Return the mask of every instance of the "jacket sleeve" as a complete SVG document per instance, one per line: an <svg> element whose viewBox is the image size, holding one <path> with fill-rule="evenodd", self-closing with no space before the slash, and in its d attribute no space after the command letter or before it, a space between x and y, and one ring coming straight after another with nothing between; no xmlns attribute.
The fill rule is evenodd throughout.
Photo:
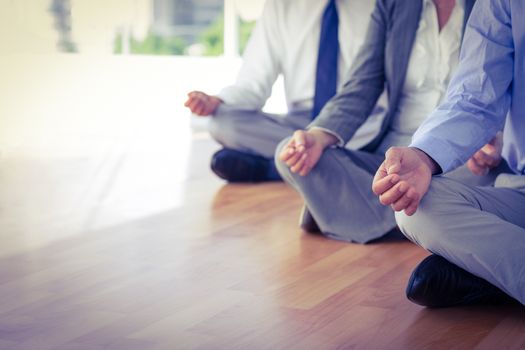
<svg viewBox="0 0 525 350"><path fill-rule="evenodd" d="M339 138L341 146L350 140L359 127L366 121L384 89L385 83L385 70L384 66L388 12L386 0L378 0L372 13L365 40L349 72L347 80L340 92L327 103L318 116L307 128L317 127L330 132Z"/></svg>
<svg viewBox="0 0 525 350"><path fill-rule="evenodd" d="M444 172L451 171L467 161L474 153L491 139L503 127L510 105L514 66L514 45L512 33L510 8L508 0L478 0L474 6L466 30L458 68L449 85L445 100L425 121L418 129L414 135L411 146L422 149L438 163Z"/></svg>

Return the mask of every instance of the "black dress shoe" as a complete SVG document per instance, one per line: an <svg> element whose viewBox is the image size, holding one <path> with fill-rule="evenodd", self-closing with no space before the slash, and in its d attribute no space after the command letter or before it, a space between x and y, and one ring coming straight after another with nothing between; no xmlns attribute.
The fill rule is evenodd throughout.
<svg viewBox="0 0 525 350"><path fill-rule="evenodd" d="M260 156L253 155L230 149L221 149L212 156L211 164L211 168L214 173L221 178L230 182L253 182L272 181L281 180L277 175L273 175L272 167L274 167L273 160L267 159Z"/></svg>
<svg viewBox="0 0 525 350"><path fill-rule="evenodd" d="M307 232L312 233L320 233L321 231L315 220L308 209L305 204L302 209L300 215L299 224L302 229Z"/></svg>
<svg viewBox="0 0 525 350"><path fill-rule="evenodd" d="M406 291L407 298L417 304L433 308L463 305L482 304L498 304L511 302L514 300L499 289L483 279L476 276L451 263L445 259L437 255L431 255L423 260L416 268L410 277Z"/></svg>

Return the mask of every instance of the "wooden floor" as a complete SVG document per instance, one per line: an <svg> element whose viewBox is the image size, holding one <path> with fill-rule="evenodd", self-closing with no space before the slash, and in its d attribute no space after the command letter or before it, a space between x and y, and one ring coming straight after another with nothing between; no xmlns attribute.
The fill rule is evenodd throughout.
<svg viewBox="0 0 525 350"><path fill-rule="evenodd" d="M359 348L374 349L471 348L523 348L525 344L525 314L520 307L476 307L429 311L405 300L403 290L411 268L427 254L409 242L388 242L363 246L337 242L301 232L296 223L301 202L296 194L282 183L258 185L226 185L214 178L204 163L215 146L207 139L192 141L198 155L190 165L179 206L138 219L91 230L89 219L78 226L86 229L68 233L71 223L87 210L94 221L97 210L109 210L85 204L80 198L60 200L60 191L83 191L85 199L91 188L74 189L75 178L83 172L82 160L65 160L48 163L37 160L7 160L2 163L0 179L2 257L0 261L0 349L334 349ZM108 195L119 182L110 180L102 195ZM145 208L152 198L133 198ZM169 193L174 186L164 188Z"/></svg>
<svg viewBox="0 0 525 350"><path fill-rule="evenodd" d="M525 310L520 306L459 308L432 311L410 303L404 298L404 288L411 270L428 253L410 243L393 241L367 245L346 244L303 233L296 225L301 203L299 197L282 183L255 185L228 185L214 177L208 169L209 156L218 148L203 132L192 132L172 115L139 112L135 115L114 113L118 108L106 111L103 120L95 112L89 122L75 121L64 127L75 114L92 114L91 105L102 111L100 98L114 87L99 86L100 95L88 84L90 100L69 113L54 107L46 110L47 123L41 122L30 138L25 127L11 127L9 143L0 144L0 349L74 350L103 349L525 349ZM14 116L26 126L39 122L40 114L28 113ZM42 105L54 100L44 96L56 93L51 89L39 89ZM140 82L149 90L146 74ZM103 127L90 129L98 120ZM60 123L54 118L62 114ZM110 75L107 81L117 81Z"/></svg>

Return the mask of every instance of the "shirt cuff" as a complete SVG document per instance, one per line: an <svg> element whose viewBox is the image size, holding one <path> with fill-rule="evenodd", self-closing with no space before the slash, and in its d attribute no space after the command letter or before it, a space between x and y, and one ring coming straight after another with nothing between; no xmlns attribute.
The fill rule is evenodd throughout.
<svg viewBox="0 0 525 350"><path fill-rule="evenodd" d="M234 105L238 103L236 103L239 99L239 94L234 90L236 89L230 89L232 88L228 87L223 89L218 93L214 95L221 99L225 104L230 105Z"/></svg>
<svg viewBox="0 0 525 350"><path fill-rule="evenodd" d="M456 150L448 143L439 138L429 136L425 136L424 138L413 140L409 147L414 147L419 149L426 153L430 157L440 166L443 174L451 171L463 164L461 157L458 156Z"/></svg>
<svg viewBox="0 0 525 350"><path fill-rule="evenodd" d="M316 130L314 129L320 130L332 135L338 139L338 143L333 146L341 147L344 147L345 144L344 141L340 135L333 131L322 127L316 126L312 126L314 127L308 127L307 130Z"/></svg>

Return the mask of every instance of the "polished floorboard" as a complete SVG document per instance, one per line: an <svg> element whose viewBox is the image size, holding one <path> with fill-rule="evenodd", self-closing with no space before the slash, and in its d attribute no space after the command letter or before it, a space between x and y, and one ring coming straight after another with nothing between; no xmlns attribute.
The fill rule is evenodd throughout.
<svg viewBox="0 0 525 350"><path fill-rule="evenodd" d="M120 178L126 179L126 162L132 162L132 153L121 165L100 163L117 161L121 158L44 160L34 159L5 159L0 170L0 349L391 349L449 349L453 348L508 349L525 347L525 314L523 308L515 306L468 307L438 310L429 310L410 303L404 298L404 287L410 270L428 253L406 241L394 241L365 245L347 244L304 233L296 225L301 202L299 197L282 183L251 185L228 185L214 178L206 164L215 146L206 136L193 139L187 178L151 184L152 195L127 196L125 188L114 194ZM174 199L168 209L146 215L149 204L155 209L157 199L166 201L171 195ZM134 182L129 180L123 186L133 190ZM173 164L156 170L169 172ZM97 225L97 219L110 222Z"/></svg>
<svg viewBox="0 0 525 350"><path fill-rule="evenodd" d="M16 94L0 104L0 349L60 350L137 349L525 349L525 308L518 306L484 306L431 310L410 303L404 296L405 285L412 268L429 253L406 241L389 241L366 245L347 244L304 233L296 226L302 200L282 183L251 185L229 185L213 176L208 166L210 156L218 147L199 126L192 131L187 113L169 110L174 103L169 89L155 85L174 63L157 59L143 71L137 69L149 63L140 61L81 62L68 56L39 65L10 66L9 72L19 84L0 85L0 95ZM73 75L84 67L95 67L82 76ZM52 72L50 80L28 78Z"/></svg>

